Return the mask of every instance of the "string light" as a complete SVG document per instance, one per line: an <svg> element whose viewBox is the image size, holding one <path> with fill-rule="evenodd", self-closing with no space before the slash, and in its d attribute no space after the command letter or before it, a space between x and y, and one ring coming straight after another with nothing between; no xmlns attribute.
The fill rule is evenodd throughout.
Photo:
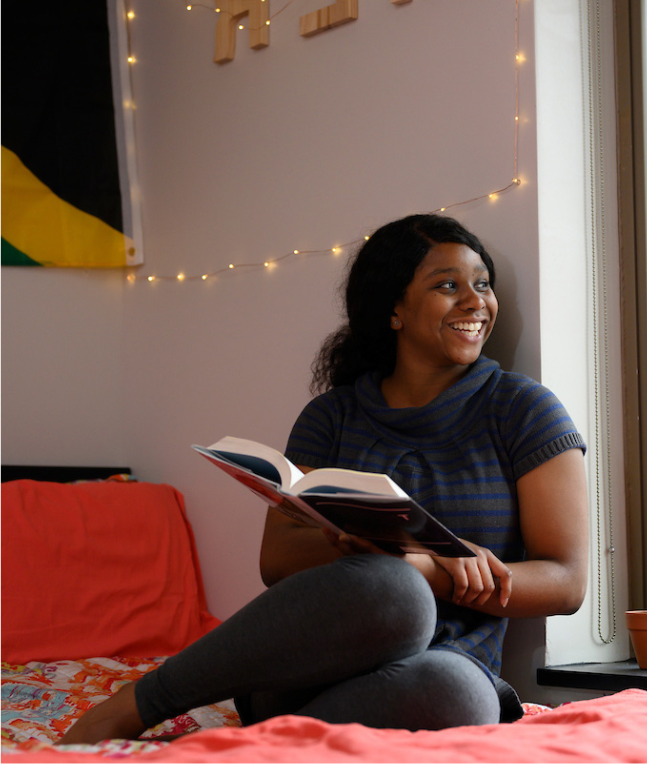
<svg viewBox="0 0 647 764"><path fill-rule="evenodd" d="M223 13L222 9L218 6L214 7L200 2L185 6L188 12L194 8L203 8L210 11L214 11L217 13ZM271 20L275 18L296 0L288 0L279 10L269 16L269 19L264 22L264 25L268 26L271 24ZM260 27L250 27L250 31L259 31ZM242 30L245 28L243 24L239 24L237 29ZM261 0L261 2L266 2L266 0Z"/></svg>
<svg viewBox="0 0 647 764"><path fill-rule="evenodd" d="M295 249L279 257L259 262L231 263L213 272L195 276L191 276L181 272L174 276L160 276L156 275L138 276L132 272L127 275L127 281L131 284L141 280L151 283L162 281L188 281L199 280L203 281L216 280L219 275L242 268L253 269L270 269L292 257L301 255L310 256L332 254L336 256L370 239L370 235L365 235L361 238L325 249L305 250ZM522 181L518 174L519 89L518 85L519 65L525 62L526 58L518 49L519 31L519 0L515 0L515 83L514 176L510 183L501 188L461 201L448 204L431 211L430 213L439 213L485 199L489 199L493 202L497 200L500 194L521 185ZM209 6L201 2L185 5L187 12L198 6L218 13L222 12L221 8ZM271 20L277 16L296 0L289 0L286 4L270 17ZM128 20L135 19L135 13L129 9L126 14ZM127 59L130 64L137 62L135 56L130 54ZM238 29L243 30L245 25L239 24ZM264 23L270 26L270 19Z"/></svg>

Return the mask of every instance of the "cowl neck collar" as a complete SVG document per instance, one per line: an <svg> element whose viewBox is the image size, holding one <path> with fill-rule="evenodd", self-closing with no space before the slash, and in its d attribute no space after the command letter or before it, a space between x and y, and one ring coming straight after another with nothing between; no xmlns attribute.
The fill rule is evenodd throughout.
<svg viewBox="0 0 647 764"><path fill-rule="evenodd" d="M430 444L430 440L448 440L471 425L479 408L478 402L488 381L499 371L499 363L481 355L462 378L427 404L421 407L391 408L386 404L380 388L381 378L377 373L371 372L359 378L354 385L358 402L368 419L383 437L390 437L417 448Z"/></svg>

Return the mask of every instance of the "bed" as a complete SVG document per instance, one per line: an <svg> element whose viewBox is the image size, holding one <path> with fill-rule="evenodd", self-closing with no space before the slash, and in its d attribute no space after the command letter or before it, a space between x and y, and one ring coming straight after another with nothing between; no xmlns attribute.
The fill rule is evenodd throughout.
<svg viewBox="0 0 647 764"><path fill-rule="evenodd" d="M357 724L331 725L308 717L282 716L243 729L231 700L194 710L149 731L137 741L110 740L91 746L59 746L52 745L84 710L114 693L124 683L138 678L220 622L207 609L198 558L182 495L171 486L135 481L126 469L43 471L3 468L2 506L2 759L13 762L84 762L118 760L149 762L516 762L647 761L647 692L635 688L594 700L572 703L553 709L526 702L524 718L513 724L431 731L375 730Z"/></svg>

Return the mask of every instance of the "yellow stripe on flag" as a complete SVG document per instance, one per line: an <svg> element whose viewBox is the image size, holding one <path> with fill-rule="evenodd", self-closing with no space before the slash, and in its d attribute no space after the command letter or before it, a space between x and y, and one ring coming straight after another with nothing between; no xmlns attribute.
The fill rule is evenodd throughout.
<svg viewBox="0 0 647 764"><path fill-rule="evenodd" d="M2 146L2 236L14 247L45 266L78 267L122 267L128 264L127 253L134 247L131 239L99 219L82 211L58 197L29 170L15 153Z"/></svg>

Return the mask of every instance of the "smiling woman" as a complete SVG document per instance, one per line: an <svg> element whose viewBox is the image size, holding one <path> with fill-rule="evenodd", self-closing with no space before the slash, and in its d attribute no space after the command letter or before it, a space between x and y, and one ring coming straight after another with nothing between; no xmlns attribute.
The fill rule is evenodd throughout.
<svg viewBox="0 0 647 764"><path fill-rule="evenodd" d="M213 631L88 714L64 737L65 742L92 742L108 730L112 736L130 736L187 710L233 696L244 725L282 714L304 715L330 722L416 730L515 720L523 711L514 690L498 676L508 618L574 613L584 597L587 567L587 507L581 437L562 405L548 389L523 375L505 372L480 353L497 315L493 263L478 239L449 217L417 215L386 225L371 236L353 260L346 288L348 322L322 346L313 381L326 390L307 405L292 429L285 456L301 468L340 467L386 474L464 540L475 556L454 559L423 554L389 554L356 536L326 532L269 508L259 566L269 589Z"/></svg>

